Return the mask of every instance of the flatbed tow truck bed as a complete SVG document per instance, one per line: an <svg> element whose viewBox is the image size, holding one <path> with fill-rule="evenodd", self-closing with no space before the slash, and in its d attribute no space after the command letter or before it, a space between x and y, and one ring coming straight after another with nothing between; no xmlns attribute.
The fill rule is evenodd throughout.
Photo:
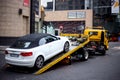
<svg viewBox="0 0 120 80"><path fill-rule="evenodd" d="M57 55L57 57L56 57L50 62L49 62L39 70L33 74L38 74L36 75L43 73L44 72L59 62L63 60L67 57L75 52L81 48L82 48L87 44L89 43L89 39L88 39L82 43L78 45L73 45L75 46L71 45L70 50L66 53L62 53L64 54ZM72 44L72 43L71 42L71 44Z"/></svg>

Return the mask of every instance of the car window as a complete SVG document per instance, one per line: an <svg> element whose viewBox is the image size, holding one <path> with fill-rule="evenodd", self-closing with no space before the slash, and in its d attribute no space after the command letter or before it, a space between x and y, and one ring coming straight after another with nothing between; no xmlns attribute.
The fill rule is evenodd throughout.
<svg viewBox="0 0 120 80"><path fill-rule="evenodd" d="M51 36L47 36L46 39L47 43L52 42L58 40L57 37Z"/></svg>
<svg viewBox="0 0 120 80"><path fill-rule="evenodd" d="M14 48L18 48L22 49L29 48L32 42L28 41L17 41L10 47Z"/></svg>
<svg viewBox="0 0 120 80"><path fill-rule="evenodd" d="M43 38L39 40L39 45L43 45L47 43L45 42L47 42L45 38Z"/></svg>

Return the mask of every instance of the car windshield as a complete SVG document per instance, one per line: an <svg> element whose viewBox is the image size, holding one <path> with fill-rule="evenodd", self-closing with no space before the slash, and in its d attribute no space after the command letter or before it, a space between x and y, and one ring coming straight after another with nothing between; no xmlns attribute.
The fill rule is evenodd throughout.
<svg viewBox="0 0 120 80"><path fill-rule="evenodd" d="M36 46L37 46L34 42L30 41L17 41L10 47L13 48L26 49L35 47Z"/></svg>

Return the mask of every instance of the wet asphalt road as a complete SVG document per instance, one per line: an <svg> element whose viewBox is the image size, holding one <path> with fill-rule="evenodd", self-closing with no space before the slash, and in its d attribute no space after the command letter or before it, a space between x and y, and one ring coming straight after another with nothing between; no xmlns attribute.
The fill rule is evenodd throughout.
<svg viewBox="0 0 120 80"><path fill-rule="evenodd" d="M110 47L105 56L96 55L92 56L86 61L85 62L73 60L72 65L60 64L56 65L42 74L38 75L35 75L32 73L36 72L32 69L30 68L16 67L11 67L7 65L5 65L4 55L1 51L0 54L0 80L120 80L120 42L110 42Z"/></svg>

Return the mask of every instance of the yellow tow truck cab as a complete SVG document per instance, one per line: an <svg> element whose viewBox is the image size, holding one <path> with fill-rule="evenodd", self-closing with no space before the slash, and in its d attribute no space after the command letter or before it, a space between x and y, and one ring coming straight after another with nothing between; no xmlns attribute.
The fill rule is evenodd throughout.
<svg viewBox="0 0 120 80"><path fill-rule="evenodd" d="M89 35L89 40L92 41L98 42L103 44L107 50L109 47L108 42L109 44L108 37L107 30L99 29L85 29L84 31L84 35Z"/></svg>

